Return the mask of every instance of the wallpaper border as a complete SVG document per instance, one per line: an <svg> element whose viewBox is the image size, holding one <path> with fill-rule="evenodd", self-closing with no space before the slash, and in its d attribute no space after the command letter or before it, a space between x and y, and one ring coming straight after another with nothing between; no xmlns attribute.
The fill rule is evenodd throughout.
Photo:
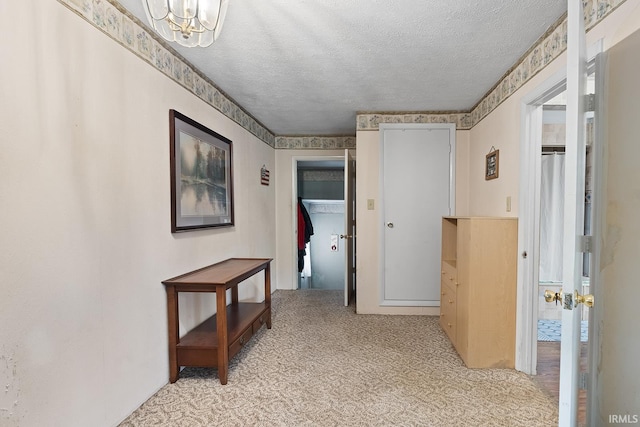
<svg viewBox="0 0 640 427"><path fill-rule="evenodd" d="M355 136L277 136L275 147L277 149L322 149L326 150L339 149L355 149L356 145L356 140Z"/></svg>

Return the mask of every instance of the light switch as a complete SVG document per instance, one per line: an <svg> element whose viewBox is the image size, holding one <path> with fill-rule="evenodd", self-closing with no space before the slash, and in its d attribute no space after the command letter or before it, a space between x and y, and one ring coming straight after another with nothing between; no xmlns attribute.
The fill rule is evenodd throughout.
<svg viewBox="0 0 640 427"><path fill-rule="evenodd" d="M507 196L506 201L506 212L511 212L511 196Z"/></svg>
<svg viewBox="0 0 640 427"><path fill-rule="evenodd" d="M370 210L374 210L374 199L367 199L367 209Z"/></svg>

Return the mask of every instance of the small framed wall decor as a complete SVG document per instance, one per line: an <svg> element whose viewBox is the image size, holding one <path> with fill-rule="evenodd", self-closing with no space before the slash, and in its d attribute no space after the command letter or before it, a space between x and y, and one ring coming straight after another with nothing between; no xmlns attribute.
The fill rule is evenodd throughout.
<svg viewBox="0 0 640 427"><path fill-rule="evenodd" d="M230 140L174 110L170 110L171 225L171 233L205 228L230 226L234 225L233 188L232 171L232 144Z"/></svg>
<svg viewBox="0 0 640 427"><path fill-rule="evenodd" d="M261 184L264 185L268 186L269 185L270 177L270 172L266 167L264 164L261 169Z"/></svg>
<svg viewBox="0 0 640 427"><path fill-rule="evenodd" d="M493 179L498 178L499 174L499 151L492 147L492 150L486 155L485 172L485 180L489 180Z"/></svg>

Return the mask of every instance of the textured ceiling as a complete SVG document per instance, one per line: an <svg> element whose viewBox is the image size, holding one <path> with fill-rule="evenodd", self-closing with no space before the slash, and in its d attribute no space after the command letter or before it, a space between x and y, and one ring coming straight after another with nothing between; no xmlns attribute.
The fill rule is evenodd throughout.
<svg viewBox="0 0 640 427"><path fill-rule="evenodd" d="M253 116L277 135L355 135L356 112L385 112L470 110L499 80L551 25L566 12L566 0L231 0L221 36L210 48L190 48L174 45L175 49ZM123 6L148 26L141 0L119 0Z"/></svg>

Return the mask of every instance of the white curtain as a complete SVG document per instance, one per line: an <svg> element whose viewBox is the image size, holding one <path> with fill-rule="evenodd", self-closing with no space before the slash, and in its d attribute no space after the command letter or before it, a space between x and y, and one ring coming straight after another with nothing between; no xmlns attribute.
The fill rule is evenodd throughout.
<svg viewBox="0 0 640 427"><path fill-rule="evenodd" d="M561 154L552 154L550 155L542 155L541 180L541 204L540 227L540 261L539 282L562 282L563 254L563 226L565 157Z"/></svg>

